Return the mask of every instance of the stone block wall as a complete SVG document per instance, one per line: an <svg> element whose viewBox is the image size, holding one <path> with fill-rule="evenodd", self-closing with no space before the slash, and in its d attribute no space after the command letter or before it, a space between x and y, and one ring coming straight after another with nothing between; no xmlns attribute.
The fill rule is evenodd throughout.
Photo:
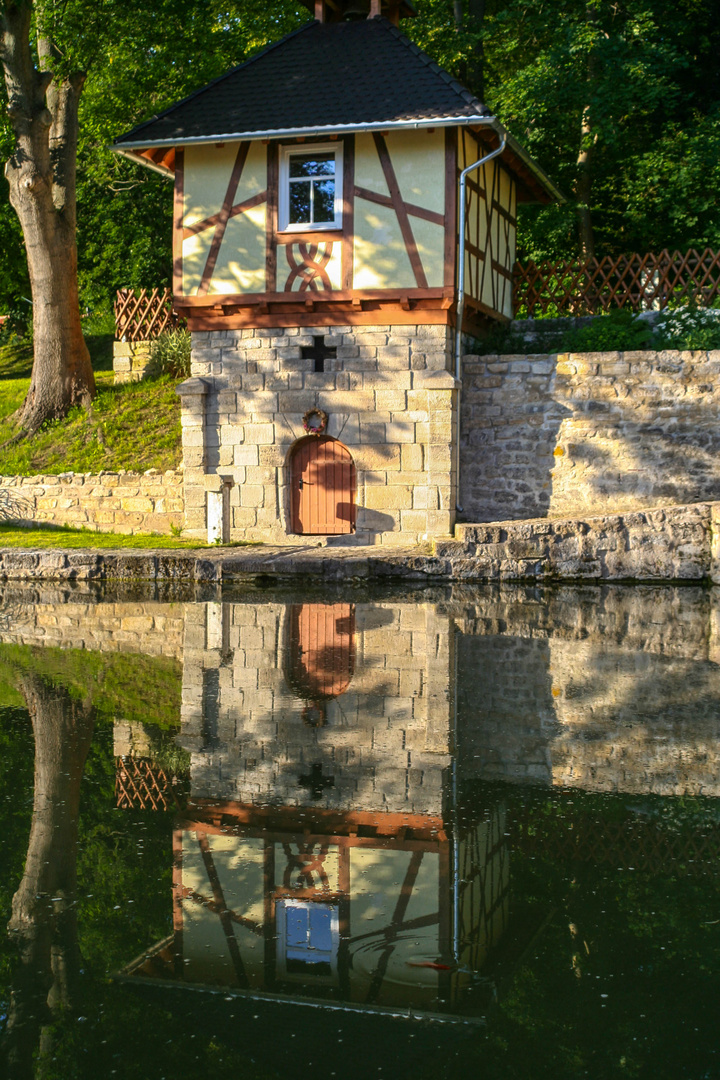
<svg viewBox="0 0 720 1080"><path fill-rule="evenodd" d="M304 437L303 416L308 409L322 409L329 415L327 431L350 451L357 471L357 531L371 543L407 543L453 531L455 503L452 462L455 380L449 372L451 343L448 327L429 325L392 326L384 325L194 332L191 379L181 385L187 529L194 535L202 535L207 527L207 497L226 478L230 478L230 538L298 542L290 533L290 454L297 441ZM302 352L318 339L337 352L320 373Z"/></svg>
<svg viewBox="0 0 720 1080"><path fill-rule="evenodd" d="M461 500L464 521L480 522L607 513L720 499L720 351L712 352L646 352L464 357L461 429Z"/></svg>
<svg viewBox="0 0 720 1080"><path fill-rule="evenodd" d="M115 385L141 380L147 373L149 366L150 341L142 341L132 342L116 340L113 345L113 361L114 381Z"/></svg>
<svg viewBox="0 0 720 1080"><path fill-rule="evenodd" d="M0 643L68 649L80 649L101 652L135 653L152 656L161 656L181 660L183 653L186 605L182 603L172 605L151 601L101 602L71 599L59 592L55 600L49 590L43 590L39 596L32 594L25 603L18 590L3 598L3 607L12 612L12 621L7 627L0 626Z"/></svg>
<svg viewBox="0 0 720 1080"><path fill-rule="evenodd" d="M460 579L501 581L506 580L533 579L537 581L580 580L720 582L720 503L694 503L688 506L677 506L575 518L554 518L457 525L455 541L437 541L435 557L425 557L426 564L436 572Z"/></svg>
<svg viewBox="0 0 720 1080"><path fill-rule="evenodd" d="M171 527L182 527L184 510L183 472L149 470L143 474L126 472L115 473L42 475L26 477L0 475L0 519L27 524L51 523L58 526L67 525L92 531L126 534L153 533L169 534Z"/></svg>
<svg viewBox="0 0 720 1080"><path fill-rule="evenodd" d="M622 649L605 642L550 642L550 668L558 728L551 748L553 784L597 791L647 793L662 795L720 795L720 665L669 655Z"/></svg>
<svg viewBox="0 0 720 1080"><path fill-rule="evenodd" d="M293 691L286 675L289 609L285 604L210 603L188 606L185 638L181 744L191 752L191 787L193 798L217 798L248 804L313 805L335 809L441 814L443 777L448 765L451 715L449 679L453 668L451 624L430 605L355 605L355 670L347 691L326 702L326 723L318 727L306 723L306 700ZM318 765L327 784L318 798L313 800L302 780Z"/></svg>
<svg viewBox="0 0 720 1080"><path fill-rule="evenodd" d="M449 606L459 630L458 675L461 745L465 767L483 780L553 785L590 791L666 795L720 795L720 660L717 604L705 589L616 588L585 593L568 587L541 599L529 589L507 599L501 593L480 602Z"/></svg>

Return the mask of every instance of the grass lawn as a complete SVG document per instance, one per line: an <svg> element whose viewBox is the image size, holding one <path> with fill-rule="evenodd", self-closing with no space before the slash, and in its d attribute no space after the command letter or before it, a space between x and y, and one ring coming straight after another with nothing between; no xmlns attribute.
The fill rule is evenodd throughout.
<svg viewBox="0 0 720 1080"><path fill-rule="evenodd" d="M96 377L97 394L90 411L75 407L65 420L46 424L34 437L0 449L0 475L56 474L67 471L96 473L102 470L116 471L122 469L141 472L151 468L165 470L178 468L181 459L180 401L175 392L175 382L166 377L117 387L113 386L112 357L112 334L86 335ZM0 445L10 439L16 430L9 418L21 406L29 385L33 353L28 345L0 345Z"/></svg>
<svg viewBox="0 0 720 1080"><path fill-rule="evenodd" d="M15 524L1 523L0 528L0 548L61 549L69 548L86 549L195 549L209 548L206 542L180 537L150 534L127 535L111 533L105 533L44 525L28 527L20 527ZM238 542L228 546L241 546Z"/></svg>

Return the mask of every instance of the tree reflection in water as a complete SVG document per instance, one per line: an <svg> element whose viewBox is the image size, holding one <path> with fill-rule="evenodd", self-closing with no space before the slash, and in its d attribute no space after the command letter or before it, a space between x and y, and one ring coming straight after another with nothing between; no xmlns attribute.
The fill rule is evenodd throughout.
<svg viewBox="0 0 720 1080"><path fill-rule="evenodd" d="M19 956L8 1011L5 1048L8 1075L19 1080L35 1076L34 1057L51 1055L53 1048L51 1026L54 1014L61 1009L77 1009L81 963L77 921L77 846L81 781L94 730L94 711L91 705L73 699L67 689L53 685L43 678L25 671L18 680L18 688L25 699L32 722L35 744L33 817L23 878L13 899L8 931Z"/></svg>

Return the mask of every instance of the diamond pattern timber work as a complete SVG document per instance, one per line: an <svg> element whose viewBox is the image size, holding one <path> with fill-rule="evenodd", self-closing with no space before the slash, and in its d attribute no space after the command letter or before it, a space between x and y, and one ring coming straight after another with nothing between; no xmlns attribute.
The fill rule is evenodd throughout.
<svg viewBox="0 0 720 1080"><path fill-rule="evenodd" d="M717 874L720 855L720 828L698 830L689 827L663 828L651 821L634 820L615 822L599 818L586 822L575 821L572 828L559 828L558 820L548 819L547 828L537 828L537 816L517 816L511 827L511 847L527 856L592 863L619 869L630 869L658 874L681 875Z"/></svg>
<svg viewBox="0 0 720 1080"><path fill-rule="evenodd" d="M150 291L143 289L138 292L133 289L118 290L114 308L117 340L132 342L150 340L157 337L166 330L175 328L181 323L173 308L173 298L170 290L157 288Z"/></svg>
<svg viewBox="0 0 720 1080"><path fill-rule="evenodd" d="M720 253L708 248L701 252L693 249L685 253L663 251L658 254L633 254L580 261L516 264L514 270L513 293L513 309L515 317L532 317L537 315L594 314L614 308L627 308L636 312L664 308L672 301L690 301L701 306L707 306L720 296Z"/></svg>
<svg viewBox="0 0 720 1080"><path fill-rule="evenodd" d="M129 757L116 758L116 782L115 786L118 809L139 809L168 810L180 806L179 797L183 786L178 783L178 778L167 772L148 759Z"/></svg>

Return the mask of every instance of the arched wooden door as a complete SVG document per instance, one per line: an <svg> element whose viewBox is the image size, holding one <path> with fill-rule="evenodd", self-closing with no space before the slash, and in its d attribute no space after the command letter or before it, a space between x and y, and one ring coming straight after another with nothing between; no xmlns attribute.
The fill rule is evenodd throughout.
<svg viewBox="0 0 720 1080"><path fill-rule="evenodd" d="M305 535L331 535L352 533L355 528L355 467L349 451L338 441L328 436L310 436L298 442L291 459L291 511L293 532Z"/></svg>

